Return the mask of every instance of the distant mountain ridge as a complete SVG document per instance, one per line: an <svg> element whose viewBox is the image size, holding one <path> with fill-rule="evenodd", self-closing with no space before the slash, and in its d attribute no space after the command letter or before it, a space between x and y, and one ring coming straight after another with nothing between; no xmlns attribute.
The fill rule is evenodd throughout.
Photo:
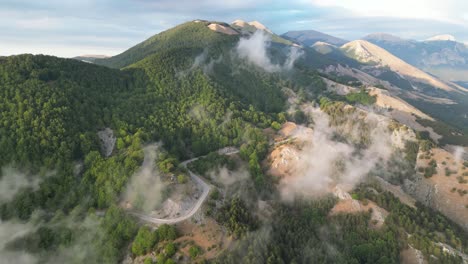
<svg viewBox="0 0 468 264"><path fill-rule="evenodd" d="M363 63L369 63L381 67L388 67L393 71L410 78L413 80L421 81L438 88L448 91L454 91L454 88L407 63L393 55L384 49L365 40L356 40L341 46L345 53Z"/></svg>
<svg viewBox="0 0 468 264"><path fill-rule="evenodd" d="M311 46L317 42L323 42L338 46L341 46L349 41L343 39L332 36L318 31L312 30L304 30L302 31L289 31L281 35L281 36L285 38L299 43L306 46Z"/></svg>
<svg viewBox="0 0 468 264"><path fill-rule="evenodd" d="M386 34L371 34L362 38L385 49L391 53L416 67L447 80L454 81L468 81L468 46L464 43L457 42L453 36L449 35L440 35L432 37L424 41L409 40Z"/></svg>

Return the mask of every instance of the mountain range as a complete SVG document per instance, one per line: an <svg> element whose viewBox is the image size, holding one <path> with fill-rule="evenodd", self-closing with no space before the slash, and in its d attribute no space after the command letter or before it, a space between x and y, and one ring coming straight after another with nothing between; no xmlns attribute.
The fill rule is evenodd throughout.
<svg viewBox="0 0 468 264"><path fill-rule="evenodd" d="M2 238L0 258L12 263L27 258L30 263L315 263L462 263L467 261L468 241L468 161L464 154L468 148L468 90L465 79L467 47L450 36L437 36L424 41L405 40L388 34L372 34L360 40L348 41L315 31L292 31L279 35L260 22L236 20L231 23L198 19L181 24L157 34L115 56L84 55L71 59L25 54L0 58L0 234L10 234L3 230L20 230Z"/></svg>

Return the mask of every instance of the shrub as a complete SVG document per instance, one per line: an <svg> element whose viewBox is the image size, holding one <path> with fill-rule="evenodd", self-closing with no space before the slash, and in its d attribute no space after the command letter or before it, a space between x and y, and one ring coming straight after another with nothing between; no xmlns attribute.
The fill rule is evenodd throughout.
<svg viewBox="0 0 468 264"><path fill-rule="evenodd" d="M176 253L176 248L174 243L171 242L167 244L164 249L165 255L170 258L171 257Z"/></svg>
<svg viewBox="0 0 468 264"><path fill-rule="evenodd" d="M190 247L189 252L190 255L192 259L194 259L201 253L201 249L197 246L193 245L195 246Z"/></svg>
<svg viewBox="0 0 468 264"><path fill-rule="evenodd" d="M188 179L186 175L181 174L177 176L177 180L179 184L183 184L187 183Z"/></svg>

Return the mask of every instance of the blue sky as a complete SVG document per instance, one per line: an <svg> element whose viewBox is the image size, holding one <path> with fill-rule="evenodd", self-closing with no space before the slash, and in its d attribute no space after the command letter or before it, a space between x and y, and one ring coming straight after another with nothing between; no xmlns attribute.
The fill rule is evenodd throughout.
<svg viewBox="0 0 468 264"><path fill-rule="evenodd" d="M271 1L263 0L237 1L231 0L200 0L196 1L184 0L30 0L0 0L0 55L8 55L24 53L45 54L68 57L84 54L96 54L115 55L157 33L183 22L199 18L203 19L230 22L236 19L242 19L247 21L258 20L278 34L291 30L313 29L350 40L359 38L373 32L384 32L394 34L405 38L424 39L437 34L452 34L460 41L468 43L468 0L306 0Z"/></svg>

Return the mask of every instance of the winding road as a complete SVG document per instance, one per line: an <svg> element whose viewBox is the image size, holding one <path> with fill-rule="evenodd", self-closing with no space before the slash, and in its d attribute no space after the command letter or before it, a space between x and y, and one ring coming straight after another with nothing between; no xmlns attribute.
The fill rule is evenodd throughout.
<svg viewBox="0 0 468 264"><path fill-rule="evenodd" d="M133 215L146 222L157 224L174 224L188 219L192 217L200 208L205 201L211 189L211 185L208 184L192 171L188 170L191 178L194 182L202 187L202 193L195 204L185 215L174 218L156 218L141 212L131 212ZM239 152L239 150L235 148L229 147L218 150L218 153L224 155L231 155L235 154ZM180 164L186 168L189 163L190 163L206 156L206 155L187 160Z"/></svg>

